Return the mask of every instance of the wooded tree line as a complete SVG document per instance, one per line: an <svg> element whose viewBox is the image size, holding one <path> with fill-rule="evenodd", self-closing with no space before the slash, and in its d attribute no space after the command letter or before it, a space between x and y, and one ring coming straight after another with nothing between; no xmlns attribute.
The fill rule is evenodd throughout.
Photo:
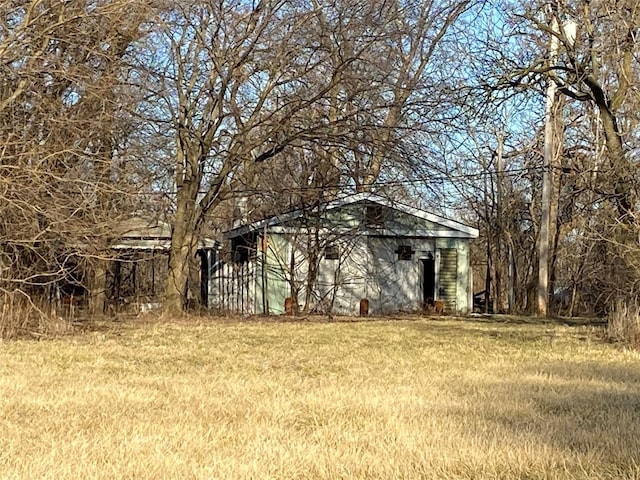
<svg viewBox="0 0 640 480"><path fill-rule="evenodd" d="M621 297L636 303L638 283L638 171L637 167L638 129L638 35L640 3L633 1L557 1L526 7L510 16L512 29L527 33L528 43L521 43L520 55L513 55L520 47L508 49L491 48L490 55L501 67L490 86L499 95L518 95L521 102L526 101L520 92L531 92L538 97L551 82L555 87L547 123L551 134L548 166L540 168L544 147L544 133L538 123L530 125L532 135L519 135L512 126L522 121L516 109L501 109L497 126L486 134L494 137L491 156L486 158L484 168L492 172L488 185L482 187L482 200L476 209L485 217L490 286L498 310L535 311L535 287L537 280L542 212L547 208L549 225L549 290L552 312L565 314L604 313ZM548 206L543 205L541 181L545 169L549 174L551 190ZM519 108L530 108L528 101Z"/></svg>
<svg viewBox="0 0 640 480"><path fill-rule="evenodd" d="M639 1L631 0L482 1L478 0L360 1L239 0L7 1L0 6L0 290L4 299L18 293L26 298L53 296L61 280L91 292L91 308L98 314L104 302L101 295L117 223L135 213L167 220L172 228L164 306L173 313L186 309L191 260L202 236L215 237L231 224L237 198L246 198L246 221L317 203L354 191L375 191L443 212L455 211L483 231L475 247L476 271L493 299L496 311L534 312L542 205L545 87L553 81L557 86L553 104L553 159L547 170L551 178L549 284L552 313L603 312L614 297L635 298L639 282L637 145ZM570 19L578 26L574 34L563 27ZM551 38L557 37L557 55L550 55Z"/></svg>

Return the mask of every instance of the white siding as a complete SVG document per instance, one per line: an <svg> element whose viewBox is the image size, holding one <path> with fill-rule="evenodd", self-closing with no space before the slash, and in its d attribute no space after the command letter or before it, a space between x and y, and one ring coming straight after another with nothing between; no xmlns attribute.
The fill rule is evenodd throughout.
<svg viewBox="0 0 640 480"><path fill-rule="evenodd" d="M324 299L325 305L330 305L332 296L335 291L334 313L357 314L359 310L360 300L366 297L369 301L369 312L374 315L400 311L414 311L421 308L423 297L423 273L422 260L429 253L436 256L434 241L429 239L416 239L377 237L360 237L353 241L349 250L345 252L346 258L339 260L322 260L317 284L318 296ZM398 260L397 250L400 245L410 245L414 252L411 260Z"/></svg>
<svg viewBox="0 0 640 480"><path fill-rule="evenodd" d="M211 271L211 275L209 281L209 308L234 314L255 314L255 304L256 266L254 262L248 262L243 264L223 263L217 263Z"/></svg>
<svg viewBox="0 0 640 480"><path fill-rule="evenodd" d="M333 302L333 312L339 314L358 314L360 300L367 297L366 280L367 274L366 265L370 261L370 257L365 238L360 236L356 238L346 239L340 243L336 243L340 252L340 258L336 260L327 260L323 258L320 262L318 281L318 296L322 298L323 305L330 306Z"/></svg>

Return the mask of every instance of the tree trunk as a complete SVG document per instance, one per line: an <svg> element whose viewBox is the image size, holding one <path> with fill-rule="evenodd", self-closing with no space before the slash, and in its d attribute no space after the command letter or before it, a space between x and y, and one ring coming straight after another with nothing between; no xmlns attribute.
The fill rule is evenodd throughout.
<svg viewBox="0 0 640 480"><path fill-rule="evenodd" d="M171 244L169 256L169 267L165 287L165 311L170 314L180 314L186 310L187 304L187 290L189 275L189 264L195 249L195 243L197 238L196 221L197 216L196 205L193 199L197 194L197 188L192 187L198 183L184 183L178 192L177 205L174 224L172 231Z"/></svg>
<svg viewBox="0 0 640 480"><path fill-rule="evenodd" d="M487 247L487 265L485 283L485 313L494 313L490 307L492 300L491 290L492 286L492 276L491 272L493 267L492 255L490 245L488 242Z"/></svg>
<svg viewBox="0 0 640 480"><path fill-rule="evenodd" d="M493 238L496 254L494 287L495 287L494 309L496 313L505 313L507 310L503 284L503 272L509 268L503 269L505 264L504 245L504 239L505 233L503 209L503 182L504 180L503 163L504 137L501 131L496 133L497 146L495 155L496 169L495 204L495 225Z"/></svg>
<svg viewBox="0 0 640 480"><path fill-rule="evenodd" d="M94 268L94 273L89 294L90 295L89 302L90 315L101 315L105 312L106 296L106 273L105 262L101 260L98 260Z"/></svg>
<svg viewBox="0 0 640 480"><path fill-rule="evenodd" d="M513 242L509 234L507 240L508 256L507 285L508 313L515 313L517 309L515 297L515 286L517 282L517 267L514 253Z"/></svg>
<svg viewBox="0 0 640 480"><path fill-rule="evenodd" d="M169 269L165 289L165 312L172 314L179 314L185 311L187 306L187 289L189 274L189 262L192 252L192 243L193 235L188 232L177 232L177 227L172 236L172 244L169 259Z"/></svg>
<svg viewBox="0 0 640 480"><path fill-rule="evenodd" d="M294 316L299 315L298 286L296 282L296 276L295 272L296 264L295 254L294 243L291 243L290 266L290 296L292 304L292 312Z"/></svg>
<svg viewBox="0 0 640 480"><path fill-rule="evenodd" d="M599 110L610 160L612 167L617 170L620 179L615 184L616 205L619 217L627 224L633 223L634 219L633 210L633 205L634 201L631 188L633 175L629 172L630 168L625 153L620 133L615 116L604 101L601 100L597 102Z"/></svg>

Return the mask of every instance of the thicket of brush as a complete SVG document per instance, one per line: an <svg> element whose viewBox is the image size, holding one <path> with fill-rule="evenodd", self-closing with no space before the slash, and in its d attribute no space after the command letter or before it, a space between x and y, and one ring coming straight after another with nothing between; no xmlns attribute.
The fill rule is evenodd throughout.
<svg viewBox="0 0 640 480"><path fill-rule="evenodd" d="M72 328L71 318L74 313L68 308L56 308L52 304L43 305L21 292L17 291L8 293L0 293L0 339L10 339L20 337L51 335L66 333Z"/></svg>

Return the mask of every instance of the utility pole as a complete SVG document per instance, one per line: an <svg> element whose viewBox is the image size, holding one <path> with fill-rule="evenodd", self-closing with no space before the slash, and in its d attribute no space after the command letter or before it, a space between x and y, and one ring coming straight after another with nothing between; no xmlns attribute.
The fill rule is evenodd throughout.
<svg viewBox="0 0 640 480"><path fill-rule="evenodd" d="M496 223L497 225L496 234L494 238L497 255L500 262L496 262L495 269L495 287L496 295L494 301L494 307L496 312L504 313L503 294L503 279L501 269L502 265L505 228L503 221L503 180L504 182L503 167L504 135L504 129L496 132L497 148L495 153L496 169Z"/></svg>
<svg viewBox="0 0 640 480"><path fill-rule="evenodd" d="M549 75L546 96L544 140L544 152L543 169L540 230L539 243L539 261L537 295L537 314L541 316L548 316L549 256L550 202L551 204L552 176L551 167L554 154L554 106L556 98L557 85L553 77ZM559 46L558 35L559 29L556 8L552 5L551 12L551 36L549 50L549 68L556 64Z"/></svg>

